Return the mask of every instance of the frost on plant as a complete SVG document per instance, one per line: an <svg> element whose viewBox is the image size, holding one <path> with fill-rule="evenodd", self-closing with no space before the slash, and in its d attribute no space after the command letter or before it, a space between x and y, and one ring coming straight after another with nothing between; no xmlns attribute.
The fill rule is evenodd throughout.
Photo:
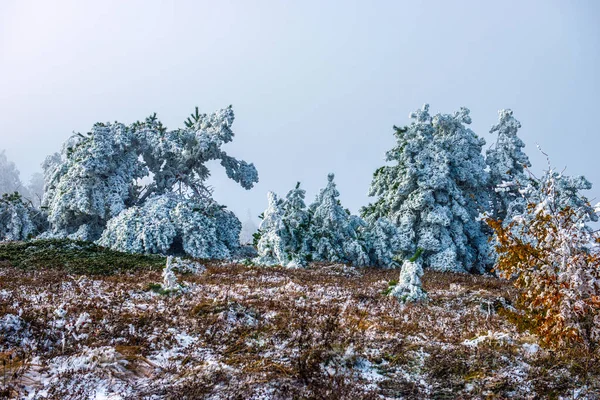
<svg viewBox="0 0 600 400"><path fill-rule="evenodd" d="M530 185L523 191L528 203L534 203L538 211L544 209L548 212L555 212L564 209L568 207L576 213L582 224L598 221L598 215L593 207L585 196L580 191L592 189L592 184L583 176L569 176L549 166L542 176L539 180L533 179ZM524 218L529 217L528 213L525 213Z"/></svg>
<svg viewBox="0 0 600 400"><path fill-rule="evenodd" d="M263 215L263 219L259 227L260 233L260 238L257 244L257 249L259 256L255 261L260 264L269 265L282 265L286 266L290 259L290 250L286 249L286 236L282 219L283 214L282 203L274 192L269 192L267 196L268 198L268 206Z"/></svg>
<svg viewBox="0 0 600 400"><path fill-rule="evenodd" d="M231 107L211 114L200 114L197 110L186 123L186 127L169 131L157 120L156 115L127 126L120 123L95 124L90 133L74 135L66 142L61 152L47 158L44 164L46 191L43 202L48 211L51 230L46 236L63 237L87 240L100 239L100 243L115 249L132 252L174 252L182 250L195 257L227 258L232 250L238 247L240 224L236 217L213 200L211 192L204 184L210 173L205 163L218 159L229 177L246 189L250 189L259 179L254 165L230 156L220 148L234 137L231 127L235 116Z"/></svg>
<svg viewBox="0 0 600 400"><path fill-rule="evenodd" d="M398 283L391 291L389 294L397 298L403 303L422 301L427 299L427 294L422 288L421 278L423 273L422 263L420 259L421 250L418 250L416 254L410 259L404 261L402 265Z"/></svg>
<svg viewBox="0 0 600 400"><path fill-rule="evenodd" d="M34 209L32 205L23 201L20 194L16 192L12 194L3 194L0 198L0 241L16 241L28 239L38 233L42 220L39 215L39 211Z"/></svg>
<svg viewBox="0 0 600 400"><path fill-rule="evenodd" d="M364 244L370 260L370 265L388 268L394 267L397 265L394 258L400 250L400 236L398 228L386 217L382 217L371 221L365 226L361 227L361 233Z"/></svg>
<svg viewBox="0 0 600 400"><path fill-rule="evenodd" d="M348 263L357 266L369 265L370 261L358 234L358 228L365 222L355 216L351 216L349 212L343 208L338 198L339 194L334 181L334 174L329 174L326 187L320 191L315 200L309 207L311 219L308 235L313 260L337 263Z"/></svg>
<svg viewBox="0 0 600 400"><path fill-rule="evenodd" d="M64 145L61 153L48 157L44 163L45 177L47 187L43 203L47 209L51 226L56 236L70 236L77 239L94 240L98 238L109 219L117 215L133 202L133 181L148 174L144 165L139 162L134 129L119 123L109 124L97 123L87 135L78 134L71 137Z"/></svg>
<svg viewBox="0 0 600 400"><path fill-rule="evenodd" d="M509 278L520 291L522 306L544 342L554 347L580 342L592 348L600 344L600 252L598 235L586 223L598 219L587 199L578 192L579 188L589 188L589 183L583 178L569 178L557 173L551 167L541 180L534 180L534 189L527 198L529 204L522 217L514 220L505 226L500 220L488 219L488 223L495 230L498 240L498 260L496 268L504 278Z"/></svg>
<svg viewBox="0 0 600 400"><path fill-rule="evenodd" d="M97 244L121 251L139 253L185 253L193 257L206 259L213 258L219 259L228 258L238 248L238 240L241 224L234 214L211 200L188 197L174 193L159 195L153 195L141 206L130 207L108 222L107 226Z"/></svg>
<svg viewBox="0 0 600 400"><path fill-rule="evenodd" d="M493 147L486 151L486 162L489 168L489 179L491 210L491 214L493 218L508 222L513 218L524 213L527 204L521 192L528 186L530 181L525 171L531 164L528 157L523 151L525 144L517 135L518 130L521 126L520 122L515 119L511 110L499 110L499 122L491 128L490 133L497 133L497 138Z"/></svg>
<svg viewBox="0 0 600 400"><path fill-rule="evenodd" d="M0 195L7 194L11 194L18 191L22 191L22 184L19 176L19 172L14 163L8 160L4 150L0 151Z"/></svg>
<svg viewBox="0 0 600 400"><path fill-rule="evenodd" d="M166 265L164 269L162 274L163 280L163 290L168 291L175 291L180 289L177 279L173 270L173 256L169 256L167 259Z"/></svg>
<svg viewBox="0 0 600 400"><path fill-rule="evenodd" d="M260 226L260 235L257 245L259 255L254 261L260 264L271 265L280 265L290 267L297 267L304 266L310 259L310 252L307 241L308 230L310 217L305 202L305 190L300 188L299 181L294 188L287 193L285 199L279 199L275 193L269 192L268 197L268 207L263 214L263 220Z"/></svg>
<svg viewBox="0 0 600 400"><path fill-rule="evenodd" d="M316 196L316 201L307 208L305 202L305 191L300 188L300 183L286 195L285 199L279 199L275 193L269 193L269 204L260 227L260 238L257 244L259 257L255 259L256 263L268 265L278 264L284 266L302 266L311 261L315 261L352 264L356 266L364 266L368 265L390 267L394 265L393 258L398 249L398 230L389 220L382 218L368 223L342 207L336 187L333 174L329 174L327 186Z"/></svg>
<svg viewBox="0 0 600 400"><path fill-rule="evenodd" d="M386 216L398 229L399 256L403 258L410 257L419 248L423 249L423 266L442 271L483 271L490 266L489 249L478 215L486 210L488 202L486 190L487 178L484 159L481 153L485 141L465 126L471 122L468 109L462 108L453 114L438 114L432 117L429 113L429 105L425 106L411 115L413 122L406 128L395 128L396 146L387 152L386 160L394 164L380 167L374 175L369 194L376 197L376 201L361 210L363 217L370 222Z"/></svg>

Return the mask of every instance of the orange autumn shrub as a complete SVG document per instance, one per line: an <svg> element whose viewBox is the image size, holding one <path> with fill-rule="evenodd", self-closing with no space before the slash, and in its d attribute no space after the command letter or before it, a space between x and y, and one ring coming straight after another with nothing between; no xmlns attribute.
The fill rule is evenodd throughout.
<svg viewBox="0 0 600 400"><path fill-rule="evenodd" d="M498 257L495 269L501 277L511 280L520 291L520 307L535 328L543 343L554 348L581 343L594 352L600 342L600 237L586 225L586 213L575 207L561 205L555 193L554 179L542 181L536 199L530 202L523 216L507 223L489 218L486 223L495 231L496 249ZM587 202L586 209L592 209Z"/></svg>

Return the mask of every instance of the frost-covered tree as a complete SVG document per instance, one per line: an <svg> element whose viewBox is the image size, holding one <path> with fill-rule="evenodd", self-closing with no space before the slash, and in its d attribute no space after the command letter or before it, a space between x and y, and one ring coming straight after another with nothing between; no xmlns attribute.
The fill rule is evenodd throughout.
<svg viewBox="0 0 600 400"><path fill-rule="evenodd" d="M242 229L240 235L240 243L245 245L253 243L253 238L258 229L258 227L252 218L250 210L248 210L246 219L242 223Z"/></svg>
<svg viewBox="0 0 600 400"><path fill-rule="evenodd" d="M511 280L519 290L520 298L519 304L524 310L530 322L543 341L553 347L581 343L596 349L600 342L600 238L585 222L598 220L588 200L576 192L581 188L589 188L590 184L583 177L573 178L565 177L550 168L541 180L533 180L536 184L532 197L527 194L528 205L523 215L504 225L500 220L488 219L488 223L495 230L498 241L498 261L495 268L501 276Z"/></svg>
<svg viewBox="0 0 600 400"><path fill-rule="evenodd" d="M76 134L67 141L60 153L49 157L44 164L46 187L43 205L47 208L52 229L50 236L68 237L94 241L102 236L101 243L126 251L161 252L181 249L197 257L226 257L239 242L240 221L231 213L215 203L205 182L210 175L205 163L219 159L228 176L248 190L259 179L254 165L229 156L221 147L232 140L234 135L231 126L234 120L233 109L229 107L211 114L200 114L197 110L186 122L186 127L168 131L154 115L141 122L137 122L128 126L120 123L96 124L88 135ZM164 226L156 227L152 222L162 221ZM142 185L144 177L149 183Z"/></svg>
<svg viewBox="0 0 600 400"><path fill-rule="evenodd" d="M19 176L20 174L14 163L9 160L8 159L5 153L5 149L0 152L0 195L8 193L9 194L16 192L18 192L22 194L23 186Z"/></svg>
<svg viewBox="0 0 600 400"><path fill-rule="evenodd" d="M259 255L254 262L265 265L281 265L286 266L291 260L291 256L286 248L286 241L287 237L283 223L283 215L282 202L273 191L267 194L268 200L268 205L266 210L264 211L262 220L259 228L260 236L257 245L257 250Z"/></svg>
<svg viewBox="0 0 600 400"><path fill-rule="evenodd" d="M135 129L120 123L107 124L97 123L87 135L78 134L71 137L63 146L61 153L48 157L43 165L47 184L43 204L46 207L54 235L84 240L96 240L101 234L108 220L135 203L134 192L134 181L149 174L147 167L139 161L139 154Z"/></svg>
<svg viewBox="0 0 600 400"><path fill-rule="evenodd" d="M350 212L343 208L338 198L340 194L337 189L334 180L334 174L329 174L327 186L319 192L315 201L309 206L310 220L310 226L308 234L308 243L311 249L312 260L316 261L349 263L358 266L370 265L370 261L363 242L359 236L359 228L366 224L360 217L350 215Z"/></svg>
<svg viewBox="0 0 600 400"><path fill-rule="evenodd" d="M241 224L234 214L216 203L203 201L196 202L174 193L159 195L153 195L141 206L134 206L125 210L116 217L110 220L98 243L116 250L138 253L185 253L195 258L216 259L229 258L238 246L238 236L241 229Z"/></svg>
<svg viewBox="0 0 600 400"><path fill-rule="evenodd" d="M294 188L288 192L282 204L282 221L286 236L286 248L291 255L292 261L296 264L301 265L305 263L308 252L307 243L307 237L310 219L309 213L305 201L306 193L304 189L300 188L300 182L298 182Z"/></svg>
<svg viewBox="0 0 600 400"><path fill-rule="evenodd" d="M523 151L525 144L517 135L518 130L521 126L520 122L515 119L511 110L499 110L499 122L491 128L490 133L498 135L493 147L486 151L486 162L489 168L489 179L491 210L491 216L495 219L499 219L508 223L513 217L525 213L526 203L521 191L528 186L530 181L525 169L531 167L528 156Z"/></svg>
<svg viewBox="0 0 600 400"><path fill-rule="evenodd" d="M195 202L175 193L153 195L141 206L132 206L110 220L98 243L116 250L135 253L184 253L197 258L229 258L239 245L238 240L241 224L234 214L216 203L204 201Z"/></svg>
<svg viewBox="0 0 600 400"><path fill-rule="evenodd" d="M271 265L276 264L289 267L296 267L305 265L310 260L307 238L309 223L309 216L305 201L305 190L300 188L300 181L294 188L287 193L285 199L280 199L273 193L268 194L268 207L263 214L263 220L260 227L260 237L257 247L259 256L255 261L260 264Z"/></svg>
<svg viewBox="0 0 600 400"><path fill-rule="evenodd" d="M464 125L472 123L468 109L462 108L452 115L440 114L430 117L429 106L425 105L421 110L411 114L413 121L407 128L395 128L396 146L387 153L386 160L395 164L381 167L375 172L369 194L378 198L374 203L362 209L362 214L368 221L386 216L399 228L400 258L409 258L419 247L423 249L423 266L442 271L483 271L489 266L489 248L479 220L480 212L484 211L488 201L486 197L487 176L485 170L485 161L481 153L485 141Z"/></svg>
<svg viewBox="0 0 600 400"><path fill-rule="evenodd" d="M38 222L36 216L37 212L30 204L23 201L20 194L16 192L11 194L4 193L0 198L0 241L16 241L28 239L38 233Z"/></svg>
<svg viewBox="0 0 600 400"><path fill-rule="evenodd" d="M254 261L260 264L270 265L277 264L285 266L302 266L311 261L351 263L360 266L369 265L385 267L392 267L396 265L393 259L399 248L397 227L384 217L368 223L343 208L338 199L339 194L333 181L333 175L330 175L327 187L321 191L314 202L308 210L305 203L305 190L300 188L300 183L286 195L285 199L279 200L274 193L269 193L269 205L263 216L257 248L260 255Z"/></svg>
<svg viewBox="0 0 600 400"><path fill-rule="evenodd" d="M548 169L544 173L540 179L530 178L530 185L523 190L526 203L530 204L532 203L537 204L541 208L545 207L549 209L549 212L556 212L568 208L578 215L579 221L587 230L591 229L586 223L598 221L598 216L586 196L581 193L584 190L591 190L592 184L583 176L569 176L557 171L549 165ZM524 219L531 218L530 213L525 212L521 215L514 218L518 219Z"/></svg>
<svg viewBox="0 0 600 400"><path fill-rule="evenodd" d="M399 229L387 217L382 217L368 223L361 228L360 234L370 261L370 265L388 268L397 267L395 258L400 251L400 236Z"/></svg>

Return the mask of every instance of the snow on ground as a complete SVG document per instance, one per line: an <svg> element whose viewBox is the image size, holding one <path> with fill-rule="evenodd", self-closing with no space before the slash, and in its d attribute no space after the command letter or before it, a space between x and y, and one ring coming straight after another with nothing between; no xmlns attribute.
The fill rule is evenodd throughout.
<svg viewBox="0 0 600 400"><path fill-rule="evenodd" d="M254 399L337 398L536 398L550 394L563 397L598 398L598 368L577 369L570 360L540 347L535 337L509 321L515 294L508 284L492 277L427 272L423 279L429 302L402 306L395 299L383 294L391 280L397 279L398 271L315 265L307 269L265 268L210 262L196 273L175 274L183 289L163 295L152 290L162 279L160 272L142 272L104 276L73 275L50 269L26 272L4 265L0 267L0 357L7 362L0 394L29 399L203 399L242 398Z"/></svg>

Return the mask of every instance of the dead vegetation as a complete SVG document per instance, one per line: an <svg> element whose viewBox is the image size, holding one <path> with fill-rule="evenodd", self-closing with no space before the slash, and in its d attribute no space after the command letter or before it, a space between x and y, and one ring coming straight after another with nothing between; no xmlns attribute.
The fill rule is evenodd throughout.
<svg viewBox="0 0 600 400"><path fill-rule="evenodd" d="M110 398L139 399L250 399L505 398L573 397L598 399L600 375L598 354L564 350L560 352L541 349L523 324L517 326L518 312L511 307L517 296L509 284L493 277L427 272L422 281L431 301L402 307L395 299L383 295L390 281L397 279L398 271L315 265L308 269L266 268L233 264L209 263L204 274L177 275L186 288L180 293L158 294L148 288L161 280L160 271L147 270L111 275L74 275L63 269L19 269L4 262L0 272L0 354L18 354L19 368L9 367L6 383L0 382L0 397L19 397L35 393L34 398L73 399L87 398L96 391Z"/></svg>

